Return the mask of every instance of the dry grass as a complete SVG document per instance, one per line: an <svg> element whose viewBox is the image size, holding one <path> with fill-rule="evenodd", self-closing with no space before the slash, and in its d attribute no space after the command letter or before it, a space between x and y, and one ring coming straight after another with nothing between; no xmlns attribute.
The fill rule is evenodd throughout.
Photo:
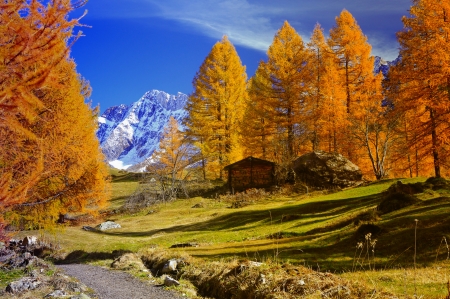
<svg viewBox="0 0 450 299"><path fill-rule="evenodd" d="M231 298L235 299L258 298L342 298L395 298L392 294L382 291L377 292L363 284L355 284L346 279L330 273L322 273L303 266L295 266L288 264L281 264L270 261L263 263L258 263L247 260L239 260L235 259L207 262L181 254L171 255L164 251L154 249L142 253L142 258L153 273L157 272L167 260L174 258L184 261L177 272L172 275L181 280L182 285L186 285L186 281L190 282L201 296L216 298Z"/></svg>
<svg viewBox="0 0 450 299"><path fill-rule="evenodd" d="M199 258L207 264L221 260L245 259L262 262L274 261L276 265L288 262L295 265L304 265L308 269L343 273L353 280L362 282L372 288L386 289L400 296L403 292L403 281L399 279L376 280L388 273L397 273L401 267L410 270L413 265L415 219L419 220L417 230L417 258L418 272L428 270L433 274L437 268L434 262L443 236L450 238L449 189L427 189L416 196L420 199L418 203L380 216L373 210L383 199L382 192L395 182L391 180L329 194L318 192L302 195L274 195L258 198L245 207L230 210L228 201L198 197L150 207L138 213L130 215L114 215L109 218L121 224L123 228L98 233L82 231L80 227L70 227L54 236L67 254L76 251L87 257L86 261L93 262L104 260L112 261L114 250L138 252L153 247L162 249L170 255L181 251L168 248L173 244L195 242L201 245L195 248L185 248L180 252ZM371 271L364 261L363 272L352 272L356 243L364 240L364 233L357 233L361 225L371 223L381 228L380 232L371 238L378 239L373 260L377 271ZM424 276L429 281L417 279L417 292L425 298L438 298L447 294L446 289L441 287L447 282L446 273L450 274L447 267L442 267L442 274ZM445 247L441 247L436 264L446 259L447 253ZM405 179L403 183L417 183L425 179ZM123 190L131 190L136 181L122 182L129 185L131 189L119 187Z"/></svg>

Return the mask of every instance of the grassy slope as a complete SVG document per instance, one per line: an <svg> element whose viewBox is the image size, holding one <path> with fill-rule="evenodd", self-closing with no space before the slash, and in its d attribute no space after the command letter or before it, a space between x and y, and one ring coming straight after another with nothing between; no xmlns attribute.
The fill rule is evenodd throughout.
<svg viewBox="0 0 450 299"><path fill-rule="evenodd" d="M81 250L91 255L93 259L119 249L135 251L153 246L167 248L176 243L199 242L200 247L182 249L191 255L215 260L230 257L246 257L256 261L273 260L288 261L295 264L304 264L321 270L336 271L351 279L364 280L375 287L383 286L403 295L407 284L406 293L411 294L414 247L414 219L418 219L417 240L417 263L421 268L416 277L419 294L427 294L427 299L432 296L445 294L445 285L450 267L447 262L433 263L443 236L448 236L450 232L450 219L448 215L450 199L438 198L448 190L428 191L419 195L423 201L414 206L384 215L374 223L383 229L378 236L374 259L376 271L369 271L367 260L358 268L365 272L352 272L356 244L365 238L355 234L358 227L354 222L358 215L371 210L381 201L380 193L393 184L392 180L326 195L318 193L307 196L274 196L261 200L255 204L239 209L230 209L227 202L197 197L152 207L136 215L121 215L111 218L121 224L123 228L100 233L86 232L77 227L70 227L58 235L59 242L69 251ZM113 178L113 208L119 207L123 201L138 186L134 177L118 173ZM444 244L438 257L439 262L447 258L447 249ZM419 182L425 179L407 179L404 183ZM201 202L205 208L191 208ZM281 238L270 238L270 236L281 236Z"/></svg>

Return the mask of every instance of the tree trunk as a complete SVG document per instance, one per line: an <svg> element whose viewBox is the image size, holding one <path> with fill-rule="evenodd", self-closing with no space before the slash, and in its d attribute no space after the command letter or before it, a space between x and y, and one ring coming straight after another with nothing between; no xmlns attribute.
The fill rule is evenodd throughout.
<svg viewBox="0 0 450 299"><path fill-rule="evenodd" d="M435 172L435 176L436 178L440 178L441 177L440 170L440 160L438 150L438 144L436 128L436 119L435 112L433 108L430 108L431 131L432 139L432 151L433 155Z"/></svg>

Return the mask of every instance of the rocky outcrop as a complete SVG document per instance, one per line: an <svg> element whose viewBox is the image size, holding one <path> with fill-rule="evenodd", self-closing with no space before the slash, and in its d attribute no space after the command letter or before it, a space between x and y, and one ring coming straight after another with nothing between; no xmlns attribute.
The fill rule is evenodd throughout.
<svg viewBox="0 0 450 299"><path fill-rule="evenodd" d="M90 297L84 294L88 289L84 284L80 283L69 277L60 273L50 264L34 255L45 250L52 250L51 246L34 236L28 236L21 240L10 239L6 246L0 247L0 271L21 270L23 270L24 276L16 280L9 283L4 289L0 289L0 298L22 298L23 293L27 294L26 298L42 298L41 294L44 291L50 290L43 298L54 298L89 299Z"/></svg>
<svg viewBox="0 0 450 299"><path fill-rule="evenodd" d="M296 179L310 186L318 188L329 189L344 188L358 185L362 183L362 173L359 167L340 154L334 153L329 153L322 151L315 151L301 156L293 162L293 168L296 174Z"/></svg>
<svg viewBox="0 0 450 299"><path fill-rule="evenodd" d="M7 292L15 294L30 290L33 290L39 287L42 283L39 279L32 277L24 277L16 281L10 283L6 288Z"/></svg>
<svg viewBox="0 0 450 299"><path fill-rule="evenodd" d="M110 164L116 168L139 172L144 171L146 162L158 147L161 135L164 127L172 116L180 123L183 118L187 115L187 111L184 109L188 96L179 92L175 95L171 95L162 91L152 90L143 95L138 101L129 106L123 105L108 108L98 119L99 127L97 134L105 157Z"/></svg>

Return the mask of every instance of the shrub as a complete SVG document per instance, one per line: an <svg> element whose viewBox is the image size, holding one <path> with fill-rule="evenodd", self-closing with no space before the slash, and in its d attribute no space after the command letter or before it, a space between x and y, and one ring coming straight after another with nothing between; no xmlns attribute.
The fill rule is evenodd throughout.
<svg viewBox="0 0 450 299"><path fill-rule="evenodd" d="M373 236L377 236L382 230L382 228L374 224L363 224L361 225L360 225L355 233L355 235L356 239L360 239L365 237L366 235L370 233L372 237Z"/></svg>
<svg viewBox="0 0 450 299"><path fill-rule="evenodd" d="M223 195L219 195L219 199L231 203L231 208L240 208L246 206L264 198L268 196L269 194L263 189L258 189L252 188L254 189L249 189L243 192L239 193Z"/></svg>
<svg viewBox="0 0 450 299"><path fill-rule="evenodd" d="M449 181L445 180L447 179L441 178L431 177L426 180L425 184L431 184L433 190L444 189L448 189L446 188L450 187Z"/></svg>
<svg viewBox="0 0 450 299"><path fill-rule="evenodd" d="M381 212L381 214L386 214L415 204L421 201L416 197L412 195L403 193L396 192L398 193L395 193L387 194L382 202L377 206L377 210Z"/></svg>
<svg viewBox="0 0 450 299"><path fill-rule="evenodd" d="M415 194L424 192L424 184L419 182L418 183L408 184L404 184L400 181L397 181L397 182L393 184L387 189L386 193L389 194L403 193L406 194Z"/></svg>

